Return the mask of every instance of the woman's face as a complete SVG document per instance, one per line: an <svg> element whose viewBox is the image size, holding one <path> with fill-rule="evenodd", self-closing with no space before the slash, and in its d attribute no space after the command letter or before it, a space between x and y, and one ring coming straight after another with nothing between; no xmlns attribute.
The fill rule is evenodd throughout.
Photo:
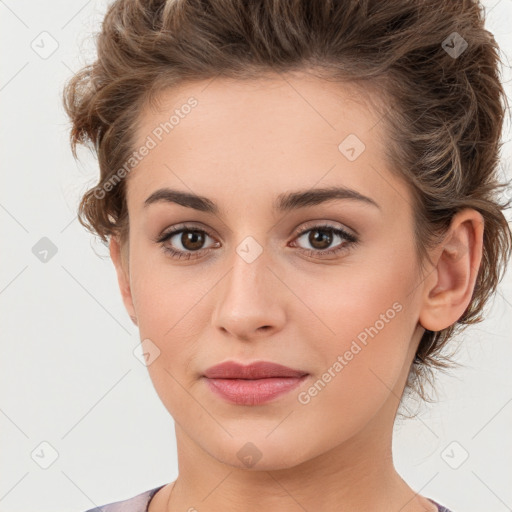
<svg viewBox="0 0 512 512"><path fill-rule="evenodd" d="M291 467L336 448L350 445L373 457L390 439L393 420L419 339L424 330L419 323L422 287L414 251L412 198L406 186L391 174L386 159L386 123L366 101L362 90L309 77L277 75L270 81L230 81L223 79L185 84L160 94L160 110L147 109L141 115L135 147L139 163L126 180L129 223L128 266L119 267L125 303L140 328L140 335L150 356L148 369L157 393L176 422L178 440L231 466L262 469ZM245 365L261 360L276 363L307 373L291 390L256 404L236 403L215 392L204 376L207 369L228 360ZM323 189L339 192L320 195ZM189 194L208 199L190 199Z"/></svg>

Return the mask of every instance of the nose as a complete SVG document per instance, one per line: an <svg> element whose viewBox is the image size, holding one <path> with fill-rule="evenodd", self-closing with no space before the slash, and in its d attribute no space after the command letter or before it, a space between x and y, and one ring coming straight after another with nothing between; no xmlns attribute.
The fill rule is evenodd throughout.
<svg viewBox="0 0 512 512"><path fill-rule="evenodd" d="M245 260L235 252L231 269L220 282L218 287L219 293L217 303L212 318L213 326L224 334L243 341L249 341L265 336L269 336L281 330L286 320L285 303L286 299L285 294L286 288L282 281L276 276L276 270L270 267L264 251L258 258L251 262Z"/></svg>

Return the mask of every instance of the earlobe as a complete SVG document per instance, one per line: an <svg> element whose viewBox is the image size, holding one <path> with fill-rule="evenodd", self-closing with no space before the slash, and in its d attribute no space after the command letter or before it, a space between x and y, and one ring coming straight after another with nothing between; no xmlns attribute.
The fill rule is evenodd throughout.
<svg viewBox="0 0 512 512"><path fill-rule="evenodd" d="M123 258L121 245L119 239L113 236L110 239L109 249L111 258L114 264L116 270L119 287L124 305L131 319L135 325L138 325L134 306L131 291L127 258Z"/></svg>
<svg viewBox="0 0 512 512"><path fill-rule="evenodd" d="M445 238L441 245L435 251L436 256L434 269L430 271L424 283L423 294L423 303L419 319L420 324L427 330L439 331L448 327L453 324L463 315L471 300L482 257L484 221L482 215L474 209L465 209L455 215Z"/></svg>

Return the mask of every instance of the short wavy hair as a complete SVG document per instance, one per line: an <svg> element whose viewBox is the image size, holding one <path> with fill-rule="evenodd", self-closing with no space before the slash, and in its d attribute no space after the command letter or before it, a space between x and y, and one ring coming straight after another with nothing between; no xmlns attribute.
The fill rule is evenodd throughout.
<svg viewBox="0 0 512 512"><path fill-rule="evenodd" d="M458 322L438 332L426 330L421 340L404 391L416 391L422 399L429 401L423 383L432 382L433 369L444 369L456 364L442 352L447 342L465 326L482 321L483 308L501 280L511 253L511 230L503 212L511 203L500 204L498 191L509 184L499 182L499 160L502 126L508 103L500 80L499 49L491 33L484 28L485 12L481 4L471 0L265 0L116 0L110 4L97 37L97 60L85 66L64 85L63 98L65 109L72 123L70 138L74 158L77 144L91 145L98 158L100 173L99 183L84 194L78 209L79 222L106 242L115 234L124 243L129 231L124 179L106 193L96 193L132 155L135 130L141 110L163 90L187 81L210 79L219 76L244 80L258 77L267 72L315 70L320 78L366 85L387 101L382 117L389 138L388 155L392 170L409 185L415 204L415 241L418 259L423 267L428 250L441 241L454 215L463 208L475 208L484 218L483 255L471 301Z"/></svg>

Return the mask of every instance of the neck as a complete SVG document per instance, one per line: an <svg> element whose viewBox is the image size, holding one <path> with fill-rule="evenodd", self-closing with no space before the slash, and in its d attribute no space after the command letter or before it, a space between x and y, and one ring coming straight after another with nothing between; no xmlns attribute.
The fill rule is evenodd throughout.
<svg viewBox="0 0 512 512"><path fill-rule="evenodd" d="M179 510L191 510L234 512L259 512L263 510L270 512L292 512L321 510L325 512L354 511L360 512L381 511L406 512L437 511L437 507L413 491L403 480L394 468L392 457L392 431L394 414L398 405L395 396L393 400L379 411L365 429L336 447L291 468L263 470L241 468L228 465L214 458L199 446L176 424L179 474L163 512L173 512ZM382 421L385 415L389 416L389 421ZM161 512L155 509L149 512Z"/></svg>
<svg viewBox="0 0 512 512"><path fill-rule="evenodd" d="M266 467L262 463L263 459L250 468L228 464L214 457L195 441L176 423L179 477L152 501L148 512L174 512L180 510L210 512L261 512L299 512L319 510L326 512L354 511L361 512L437 512L437 506L411 489L395 470L392 455L393 425L415 350L414 345L405 362L402 374L395 384L383 406L372 416L365 426L334 447L327 445L323 451L314 438L305 439L303 443L291 449L300 462L284 468ZM318 455L312 457L307 449L314 449ZM240 440L239 447L243 446L247 440Z"/></svg>

